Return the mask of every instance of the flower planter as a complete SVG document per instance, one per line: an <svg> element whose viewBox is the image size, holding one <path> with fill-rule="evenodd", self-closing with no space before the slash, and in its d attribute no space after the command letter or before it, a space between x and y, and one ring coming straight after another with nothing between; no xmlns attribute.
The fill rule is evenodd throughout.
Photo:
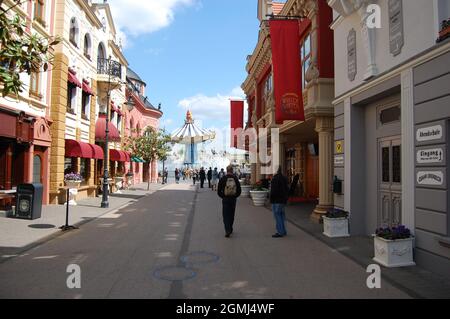
<svg viewBox="0 0 450 319"><path fill-rule="evenodd" d="M81 183L81 181L74 181L66 180L65 183L66 185L69 189L69 205L72 206L77 206L76 200L76 196L78 193L78 189Z"/></svg>
<svg viewBox="0 0 450 319"><path fill-rule="evenodd" d="M114 179L115 185L117 190L116 190L115 194L122 194L121 190L123 183L124 178L122 177L114 177Z"/></svg>
<svg viewBox="0 0 450 319"><path fill-rule="evenodd" d="M241 196L244 197L250 197L250 193L251 187L250 185L241 185Z"/></svg>
<svg viewBox="0 0 450 319"><path fill-rule="evenodd" d="M374 245L375 257L372 259L375 261L386 267L393 267L412 266L416 264L413 260L413 237L404 239L388 240L378 236L374 236Z"/></svg>
<svg viewBox="0 0 450 319"><path fill-rule="evenodd" d="M251 190L250 192L253 203L256 206L264 206L267 196L268 191L261 191Z"/></svg>
<svg viewBox="0 0 450 319"><path fill-rule="evenodd" d="M339 218L331 218L324 216L323 217L323 225L324 229L323 234L327 236L332 238L341 237L349 237L348 224L348 218L343 217Z"/></svg>

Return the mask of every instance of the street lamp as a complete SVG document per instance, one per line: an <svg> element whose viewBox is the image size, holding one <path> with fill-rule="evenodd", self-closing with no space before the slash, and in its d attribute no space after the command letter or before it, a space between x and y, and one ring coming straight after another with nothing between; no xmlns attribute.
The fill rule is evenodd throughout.
<svg viewBox="0 0 450 319"><path fill-rule="evenodd" d="M109 140L109 123L110 111L109 109L110 105L111 77L111 56L109 56L107 61L108 83L107 95L106 112L106 122L105 133L104 156L104 163L103 186L102 197L101 208L109 208L109 202L108 197L109 191L109 187L108 178L109 180L108 171L108 160L109 146L108 148Z"/></svg>

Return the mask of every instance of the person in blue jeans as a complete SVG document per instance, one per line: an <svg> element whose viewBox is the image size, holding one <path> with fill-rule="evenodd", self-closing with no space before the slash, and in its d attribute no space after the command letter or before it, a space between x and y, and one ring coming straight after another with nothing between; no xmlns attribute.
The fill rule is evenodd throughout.
<svg viewBox="0 0 450 319"><path fill-rule="evenodd" d="M288 181L286 177L282 175L282 170L279 166L277 173L273 178L271 182L270 201L272 205L272 209L276 224L276 233L272 237L276 238L280 238L286 236L287 234L285 223L285 207L287 203L289 195L289 188Z"/></svg>

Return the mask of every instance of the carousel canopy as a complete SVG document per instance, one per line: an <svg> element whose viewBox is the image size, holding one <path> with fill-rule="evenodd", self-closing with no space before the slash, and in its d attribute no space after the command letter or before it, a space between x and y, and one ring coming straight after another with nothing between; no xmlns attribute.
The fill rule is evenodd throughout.
<svg viewBox="0 0 450 319"><path fill-rule="evenodd" d="M177 130L172 134L172 141L177 143L186 144L195 144L204 142L215 138L215 132L199 128L199 127L195 125L192 115L188 110L184 126Z"/></svg>

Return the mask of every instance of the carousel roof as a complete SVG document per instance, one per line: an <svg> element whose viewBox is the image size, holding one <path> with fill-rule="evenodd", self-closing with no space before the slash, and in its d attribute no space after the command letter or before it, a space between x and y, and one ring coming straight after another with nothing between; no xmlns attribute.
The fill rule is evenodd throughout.
<svg viewBox="0 0 450 319"><path fill-rule="evenodd" d="M200 128L196 125L194 120L190 111L188 111L186 117L184 126L177 130L172 134L172 141L177 143L188 144L197 143L201 143L215 138L215 132Z"/></svg>

